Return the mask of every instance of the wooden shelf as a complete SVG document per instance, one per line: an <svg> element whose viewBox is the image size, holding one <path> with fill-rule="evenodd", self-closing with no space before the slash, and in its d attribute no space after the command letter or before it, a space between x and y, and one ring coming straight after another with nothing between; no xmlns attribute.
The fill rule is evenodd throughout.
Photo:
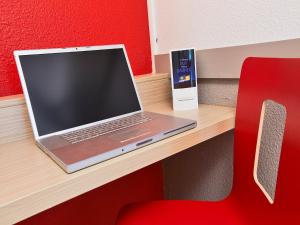
<svg viewBox="0 0 300 225"><path fill-rule="evenodd" d="M3 225L15 223L86 192L161 160L234 128L235 110L234 108L207 105L199 105L199 110L194 110L186 112L173 112L170 103L163 102L147 106L146 110L198 120L198 126L192 130L183 133L104 162L77 172L72 174L67 174L39 149L35 146L33 138L29 138L22 140L1 145L0 148L0 182L1 186L0 193L0 224Z"/></svg>
<svg viewBox="0 0 300 225"><path fill-rule="evenodd" d="M169 74L152 74L150 75L140 76L136 78L137 85L145 110L197 120L199 124L196 128L134 151L71 174L67 174L35 145L24 99L22 95L0 98L0 225L11 225L61 203L119 178L191 147L234 128L235 108L206 105L200 105L198 110L183 112L173 112L170 104L171 91Z"/></svg>

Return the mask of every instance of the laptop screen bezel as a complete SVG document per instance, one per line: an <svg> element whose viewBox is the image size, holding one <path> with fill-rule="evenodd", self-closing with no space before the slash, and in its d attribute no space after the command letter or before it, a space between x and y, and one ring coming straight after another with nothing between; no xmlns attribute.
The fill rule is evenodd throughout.
<svg viewBox="0 0 300 225"><path fill-rule="evenodd" d="M138 113L142 112L143 108L139 94L137 90L136 84L131 67L129 61L125 46L122 43L117 45L93 46L81 47L61 48L49 49L27 50L18 50L14 51L14 55L23 91L24 97L26 102L30 120L32 126L34 137L37 140L55 135L59 135L77 130L107 122L118 119ZM33 111L32 106L24 76L23 71L20 60L20 56L29 55L49 54L58 53L77 52L90 51L105 50L109 49L122 49L125 56L127 65L129 69L130 74L137 97L140 110L135 111L114 117L78 126L58 131L43 135L39 135L36 122Z"/></svg>

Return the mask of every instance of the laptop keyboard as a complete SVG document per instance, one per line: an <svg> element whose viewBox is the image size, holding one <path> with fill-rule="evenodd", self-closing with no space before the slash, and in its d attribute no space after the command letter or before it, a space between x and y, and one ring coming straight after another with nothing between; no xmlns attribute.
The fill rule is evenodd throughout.
<svg viewBox="0 0 300 225"><path fill-rule="evenodd" d="M126 128L139 124L149 121L151 118L142 113L139 113L134 115L119 119L101 124L87 128L75 131L61 135L62 138L73 144L97 137L105 134L109 133Z"/></svg>

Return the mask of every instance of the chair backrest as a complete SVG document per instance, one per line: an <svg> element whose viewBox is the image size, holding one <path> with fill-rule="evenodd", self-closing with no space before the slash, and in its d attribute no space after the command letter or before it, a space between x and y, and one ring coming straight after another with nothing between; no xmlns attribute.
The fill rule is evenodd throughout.
<svg viewBox="0 0 300 225"><path fill-rule="evenodd" d="M239 203L254 211L259 211L269 216L273 215L277 218L297 217L300 225L300 59L262 58L247 58L243 64L240 81L237 105L234 150L234 179L232 195ZM262 106L265 100L272 100L284 106L286 111L286 115L277 180L274 204L270 204L261 190L255 182L253 174L258 135ZM270 139L266 139L264 144L268 144L268 141L272 142L272 136Z"/></svg>

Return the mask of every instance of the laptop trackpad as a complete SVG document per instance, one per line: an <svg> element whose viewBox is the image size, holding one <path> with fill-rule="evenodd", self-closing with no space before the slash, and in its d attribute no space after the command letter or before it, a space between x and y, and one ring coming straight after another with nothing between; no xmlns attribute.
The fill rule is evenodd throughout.
<svg viewBox="0 0 300 225"><path fill-rule="evenodd" d="M142 137L147 135L151 133L149 130L130 129L128 131L128 129L124 131L120 131L116 133L111 135L111 138L115 140L120 141L122 143L131 142L129 141L134 141L136 139L142 138Z"/></svg>

